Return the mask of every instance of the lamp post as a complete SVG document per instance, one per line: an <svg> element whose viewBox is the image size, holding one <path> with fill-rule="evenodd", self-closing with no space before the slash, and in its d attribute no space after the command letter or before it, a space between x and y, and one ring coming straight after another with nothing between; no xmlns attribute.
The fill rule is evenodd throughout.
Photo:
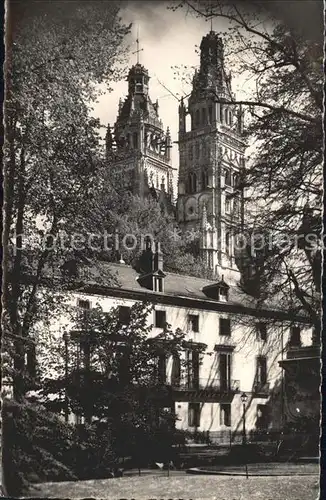
<svg viewBox="0 0 326 500"><path fill-rule="evenodd" d="M243 392L241 395L241 399L243 406L243 429L242 444L245 445L246 445L246 403L248 399L248 398L247 394Z"/></svg>
<svg viewBox="0 0 326 500"><path fill-rule="evenodd" d="M67 422L68 424L69 418L69 409L68 390L68 379L69 359L69 352L68 348L70 337L70 336L69 332L64 332L63 337L63 338L65 345L65 422Z"/></svg>

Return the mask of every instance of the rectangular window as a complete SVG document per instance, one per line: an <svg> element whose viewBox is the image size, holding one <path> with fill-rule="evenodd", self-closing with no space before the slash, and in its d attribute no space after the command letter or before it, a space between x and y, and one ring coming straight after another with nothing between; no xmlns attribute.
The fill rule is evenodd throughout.
<svg viewBox="0 0 326 500"><path fill-rule="evenodd" d="M199 316L197 315L189 314L188 317L188 327L189 331L196 332L200 331L199 330Z"/></svg>
<svg viewBox="0 0 326 500"><path fill-rule="evenodd" d="M256 329L257 339L265 342L267 339L267 327L266 323L261 322L257 322L259 323L256 323Z"/></svg>
<svg viewBox="0 0 326 500"><path fill-rule="evenodd" d="M200 425L200 403L188 403L188 426L191 427L199 427Z"/></svg>
<svg viewBox="0 0 326 500"><path fill-rule="evenodd" d="M89 310L90 308L90 302L89 300L85 300L79 299L77 303L78 307L82 309Z"/></svg>
<svg viewBox="0 0 326 500"><path fill-rule="evenodd" d="M290 333L289 346L294 347L300 347L301 345L301 332L300 327L294 326L293 325L290 329Z"/></svg>
<svg viewBox="0 0 326 500"><path fill-rule="evenodd" d="M196 143L195 146L195 155L196 159L198 159L200 155L200 148L199 143Z"/></svg>
<svg viewBox="0 0 326 500"><path fill-rule="evenodd" d="M155 327L160 328L164 328L164 327L166 323L166 311L156 310L155 313Z"/></svg>
<svg viewBox="0 0 326 500"><path fill-rule="evenodd" d="M231 387L231 376L232 358L232 354L230 353L220 353L219 356L219 368L220 386L222 391L228 391Z"/></svg>
<svg viewBox="0 0 326 500"><path fill-rule="evenodd" d="M124 325L125 325L129 324L130 320L131 311L130 307L124 306L120 306L119 309L119 322Z"/></svg>
<svg viewBox="0 0 326 500"><path fill-rule="evenodd" d="M231 404L227 403L225 404L221 404L220 407L220 419L221 425L229 427L231 427Z"/></svg>
<svg viewBox="0 0 326 500"><path fill-rule="evenodd" d="M259 385L263 385L267 383L267 361L266 357L262 356L258 356L260 357L257 357L257 374L256 379L257 377L257 382Z"/></svg>
<svg viewBox="0 0 326 500"><path fill-rule="evenodd" d="M188 350L186 354L187 370L187 382L188 388L193 389L197 389L199 386L199 352L195 350Z"/></svg>
<svg viewBox="0 0 326 500"><path fill-rule="evenodd" d="M220 335L230 336L231 334L231 322L229 318L220 318L219 321L219 331Z"/></svg>

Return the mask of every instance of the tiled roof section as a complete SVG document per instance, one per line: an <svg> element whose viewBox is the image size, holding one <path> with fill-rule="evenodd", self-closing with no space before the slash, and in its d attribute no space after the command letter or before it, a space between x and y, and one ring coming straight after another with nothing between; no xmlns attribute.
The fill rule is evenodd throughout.
<svg viewBox="0 0 326 500"><path fill-rule="evenodd" d="M216 283L214 281L185 275L181 275L167 272L164 281L164 294L172 296L186 297L205 300L211 302L217 302L207 297L203 291L203 287ZM117 285L113 285L109 281L108 286L116 286L126 290L146 291L146 289L140 285L137 279L139 275L135 269L128 265L113 263L103 263L103 272L92 270L92 277L91 281L97 281L96 276L112 275L117 278ZM249 307L254 307L253 299L240 290L238 286L234 285L230 285L229 292L229 298L228 303L236 304Z"/></svg>

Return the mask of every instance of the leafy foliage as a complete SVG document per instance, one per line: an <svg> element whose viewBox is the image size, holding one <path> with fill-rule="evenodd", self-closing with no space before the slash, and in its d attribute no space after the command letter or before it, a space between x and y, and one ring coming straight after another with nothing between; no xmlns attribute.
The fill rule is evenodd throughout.
<svg viewBox="0 0 326 500"><path fill-rule="evenodd" d="M96 85L118 77L117 64L123 55L122 42L129 28L122 25L118 16L119 6L114 1L109 4L84 2L82 6L69 2L53 2L44 13L44 4L32 1L28 8L22 2L11 6L13 28L10 32L9 47L6 65L6 85L5 126L6 130L5 153L4 289L5 329L12 342L15 397L20 397L25 391L23 382L25 342L39 314L51 311L51 303L46 300L39 301L39 288L48 268L58 269L61 264L71 258L71 250L52 244L61 229L69 233L74 232L74 219L82 202L89 193L99 160L99 123L91 117L90 108L98 93ZM53 288L60 289L60 280L53 279ZM31 278L30 286L25 286L26 273Z"/></svg>

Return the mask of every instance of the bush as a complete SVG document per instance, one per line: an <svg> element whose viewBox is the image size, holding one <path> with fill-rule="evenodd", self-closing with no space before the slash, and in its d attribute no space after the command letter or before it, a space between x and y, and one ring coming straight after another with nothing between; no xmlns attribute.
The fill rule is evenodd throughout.
<svg viewBox="0 0 326 500"><path fill-rule="evenodd" d="M40 406L5 400L3 404L3 461L4 483L8 496L15 496L20 495L26 491L29 484L33 482L65 480L74 480L76 476L70 466L65 462L72 444L73 428L63 422L56 416L46 411Z"/></svg>

